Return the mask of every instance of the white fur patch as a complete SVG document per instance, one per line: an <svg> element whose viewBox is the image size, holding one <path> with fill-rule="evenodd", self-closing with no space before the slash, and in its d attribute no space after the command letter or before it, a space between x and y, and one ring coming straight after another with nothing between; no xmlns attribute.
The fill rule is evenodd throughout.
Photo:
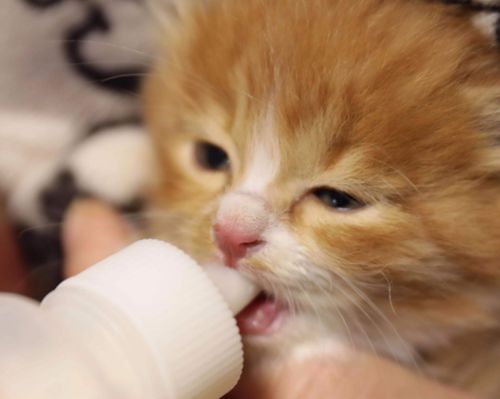
<svg viewBox="0 0 500 399"><path fill-rule="evenodd" d="M299 361L322 358L322 357L339 359L346 358L352 351L344 340L337 338L333 336L329 338L319 338L299 344L292 349L290 358Z"/></svg>
<svg viewBox="0 0 500 399"><path fill-rule="evenodd" d="M154 177L154 159L151 146L147 136L138 127L120 128L115 132L108 132L99 134L85 141L72 156L68 163L79 187L82 187L101 198L113 203L122 204L136 198Z"/></svg>
<svg viewBox="0 0 500 399"><path fill-rule="evenodd" d="M280 164L280 152L278 139L274 131L273 108L269 107L262 124L257 127L247 152L246 163L244 167L245 172L240 187L238 187L238 191L250 192L255 194L262 195L268 186L276 177L278 173Z"/></svg>

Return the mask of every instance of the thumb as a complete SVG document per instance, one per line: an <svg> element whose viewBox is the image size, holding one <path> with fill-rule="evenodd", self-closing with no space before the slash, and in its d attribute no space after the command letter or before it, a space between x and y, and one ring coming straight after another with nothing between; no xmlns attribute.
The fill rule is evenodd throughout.
<svg viewBox="0 0 500 399"><path fill-rule="evenodd" d="M95 200L78 200L72 205L66 215L63 225L63 244L65 255L64 277L69 277L78 273L100 260L119 250L131 242L133 237L132 230L125 220L111 207Z"/></svg>

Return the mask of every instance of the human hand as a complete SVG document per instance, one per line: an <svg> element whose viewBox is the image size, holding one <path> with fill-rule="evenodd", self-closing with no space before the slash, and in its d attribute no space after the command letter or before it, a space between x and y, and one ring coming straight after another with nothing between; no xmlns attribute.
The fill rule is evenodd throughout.
<svg viewBox="0 0 500 399"><path fill-rule="evenodd" d="M302 399L306 398L323 399L356 399L360 398L381 399L397 399L401 398L412 399L471 399L471 397L417 375L395 364L383 359L360 353L351 353L338 357L328 356L301 360L292 360L275 367L264 368L249 372L232 393L226 396L231 399ZM70 209L63 226L63 239L66 256L65 276L73 275L130 243L133 237L131 229L123 219L112 209L95 201L86 200L76 204Z"/></svg>
<svg viewBox="0 0 500 399"><path fill-rule="evenodd" d="M64 277L70 277L80 272L131 243L133 236L132 230L125 220L113 209L106 204L93 200L80 200L71 206L64 219L62 233L65 261L63 273Z"/></svg>
<svg viewBox="0 0 500 399"><path fill-rule="evenodd" d="M292 359L281 364L260 368L246 375L227 399L302 399L306 398L323 399L357 399L361 398L374 399L422 399L474 399L471 395L466 394L423 377L385 359L358 352L346 353L340 356L324 355L300 360Z"/></svg>

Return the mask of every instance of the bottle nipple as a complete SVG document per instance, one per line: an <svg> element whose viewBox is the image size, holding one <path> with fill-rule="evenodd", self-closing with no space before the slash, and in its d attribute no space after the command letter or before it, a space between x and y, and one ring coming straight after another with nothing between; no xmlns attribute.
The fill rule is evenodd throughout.
<svg viewBox="0 0 500 399"><path fill-rule="evenodd" d="M216 264L208 264L202 268L219 291L233 314L235 316L257 296L260 290L255 284L246 278L240 273L234 269Z"/></svg>

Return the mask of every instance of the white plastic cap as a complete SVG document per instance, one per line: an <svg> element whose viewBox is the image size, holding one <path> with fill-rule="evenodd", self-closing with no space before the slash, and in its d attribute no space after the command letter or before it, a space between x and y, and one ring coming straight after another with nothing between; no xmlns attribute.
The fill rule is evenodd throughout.
<svg viewBox="0 0 500 399"><path fill-rule="evenodd" d="M105 360L112 356L115 360L107 369L115 373L116 386L124 382L120 375L120 367L127 368L127 362L147 370L154 393L153 397L183 399L201 398L205 399L218 398L228 392L237 382L241 373L243 361L241 338L230 308L204 272L190 257L175 247L157 240L143 240L137 242L63 283L43 301L42 306L60 320L65 320L69 327L87 338L88 351L95 352ZM240 308L254 297L257 291L245 282L228 297L232 310ZM224 286L225 273L219 271L215 278L220 286ZM117 365L117 359L124 359ZM233 274L231 279L238 279Z"/></svg>

